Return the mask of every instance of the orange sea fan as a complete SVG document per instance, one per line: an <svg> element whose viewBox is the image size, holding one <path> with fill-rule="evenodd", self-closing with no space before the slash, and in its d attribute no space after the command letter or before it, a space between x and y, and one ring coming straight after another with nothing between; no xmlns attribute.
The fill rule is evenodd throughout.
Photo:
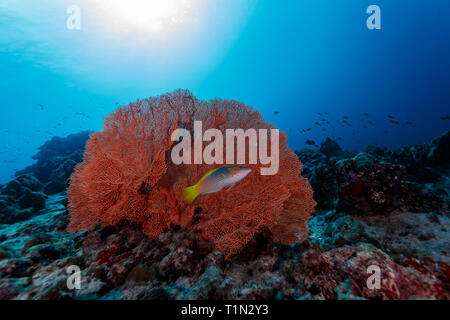
<svg viewBox="0 0 450 320"><path fill-rule="evenodd" d="M151 237L156 236L173 224L179 225L197 231L202 238L211 241L228 256L239 252L253 236L264 228L269 228L278 242L287 244L304 239L307 231L307 221L315 205L308 181L301 177L301 164L295 154L288 148L285 134L280 134L280 170L275 176L260 176L260 164L249 165L253 172L231 190L199 197L195 202L189 205L183 199L181 189L196 183L204 174L220 165L173 164L169 153L174 144L170 138L173 131L179 127L193 131L194 121L202 121L203 131L214 127L224 133L226 129L274 129L256 110L236 101L216 99L206 102L197 99L188 91L178 90L172 93L140 101L120 108L105 118L103 131L92 134L87 144L83 162L77 166L72 176L68 192L71 217L70 229L75 231L93 227L98 224L115 225L124 220L141 224L144 232Z"/></svg>

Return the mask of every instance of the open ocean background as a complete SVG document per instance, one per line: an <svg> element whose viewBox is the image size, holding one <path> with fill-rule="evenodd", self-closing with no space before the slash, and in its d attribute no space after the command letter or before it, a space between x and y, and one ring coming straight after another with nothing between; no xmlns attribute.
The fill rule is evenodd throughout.
<svg viewBox="0 0 450 320"><path fill-rule="evenodd" d="M102 0L0 0L0 92L1 96L0 139L0 184L9 181L16 171L30 164L38 147L54 136L64 136L86 130L101 130L103 117L119 105L182 88L191 90L198 98L206 100L217 97L239 100L254 107L263 114L264 118L288 133L290 146L294 149L304 148L306 140L321 141L326 137L336 138L344 149L359 150L372 143L393 148L409 144L424 143L450 129L450 120L444 120L450 113L450 0L374 0L370 1L300 0L271 1L267 0L181 0L182 8L171 15L163 12L163 24L150 26L145 23L135 24L129 16L117 18L101 4ZM380 5L382 15L382 30L368 30L366 26L366 8L372 4ZM67 9L71 4L81 7L81 30L70 30L66 27ZM160 19L149 13L149 19ZM169 18L176 22L165 24ZM344 118L351 126L343 124Z"/></svg>

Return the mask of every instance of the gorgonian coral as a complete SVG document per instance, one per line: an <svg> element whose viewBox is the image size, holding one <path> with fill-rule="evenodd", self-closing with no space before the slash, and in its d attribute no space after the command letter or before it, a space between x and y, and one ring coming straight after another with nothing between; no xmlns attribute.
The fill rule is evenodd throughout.
<svg viewBox="0 0 450 320"><path fill-rule="evenodd" d="M274 129L256 110L236 101L215 99L207 102L196 99L190 92L179 90L172 93L136 102L120 108L105 118L103 130L91 135L87 144L83 162L77 166L72 176L68 192L71 217L70 229L75 231L99 225L116 225L123 220L141 224L144 232L151 237L155 237L173 224L186 227L199 233L199 237L212 242L228 256L239 252L254 235L265 228L269 228L278 242L287 244L304 239L307 231L307 221L315 204L308 181L301 176L301 163L293 152L288 148L285 133L280 135L280 144L279 172L272 176L260 175L261 164L249 164L253 172L230 190L202 196L189 206L182 197L182 189L196 183L204 174L221 165L193 164L174 165L170 153L175 143L170 138L175 129L181 128L193 131L194 121L202 121L203 130L214 128L224 133L226 129Z"/></svg>

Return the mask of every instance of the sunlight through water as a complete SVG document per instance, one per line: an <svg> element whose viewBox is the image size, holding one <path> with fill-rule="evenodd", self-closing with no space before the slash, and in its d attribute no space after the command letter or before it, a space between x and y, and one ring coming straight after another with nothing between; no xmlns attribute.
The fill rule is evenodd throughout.
<svg viewBox="0 0 450 320"><path fill-rule="evenodd" d="M188 21L196 20L195 14L197 14L200 6L200 0L129 0L125 1L121 0L94 0L94 2L102 12L106 14L106 18L113 22L116 26L129 31L150 33L151 34L158 34L167 32L183 25Z"/></svg>

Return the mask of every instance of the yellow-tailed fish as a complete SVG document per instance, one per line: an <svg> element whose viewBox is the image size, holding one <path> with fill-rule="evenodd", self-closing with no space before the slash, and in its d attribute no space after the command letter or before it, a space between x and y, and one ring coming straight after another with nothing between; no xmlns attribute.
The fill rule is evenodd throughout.
<svg viewBox="0 0 450 320"><path fill-rule="evenodd" d="M251 171L249 168L241 165L227 165L212 170L207 173L199 180L197 184L183 189L182 193L184 197L189 204L193 202L200 194L209 194L217 192L221 190L225 187L229 186L229 190L237 183L246 177Z"/></svg>

